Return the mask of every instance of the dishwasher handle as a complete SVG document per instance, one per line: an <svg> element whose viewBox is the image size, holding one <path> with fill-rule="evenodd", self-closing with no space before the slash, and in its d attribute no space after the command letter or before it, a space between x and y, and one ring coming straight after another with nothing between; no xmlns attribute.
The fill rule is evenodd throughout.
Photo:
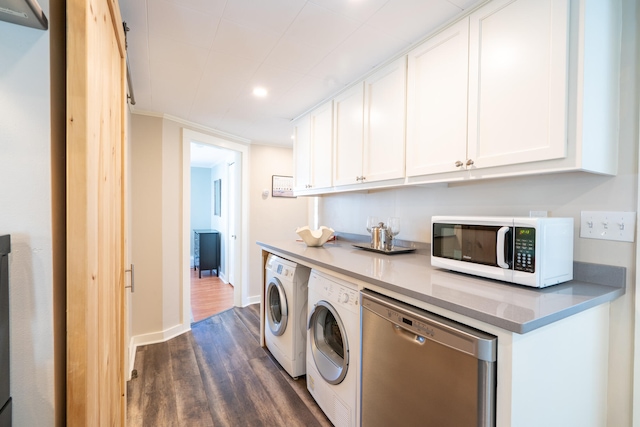
<svg viewBox="0 0 640 427"><path fill-rule="evenodd" d="M425 343L426 339L425 337L414 333L400 326L395 324L391 324L394 329L395 333L400 336L404 339L408 340L413 343L421 345Z"/></svg>

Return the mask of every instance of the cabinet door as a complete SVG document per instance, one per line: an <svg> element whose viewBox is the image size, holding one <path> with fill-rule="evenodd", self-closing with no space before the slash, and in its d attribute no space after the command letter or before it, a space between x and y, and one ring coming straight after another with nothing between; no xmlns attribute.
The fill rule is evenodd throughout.
<svg viewBox="0 0 640 427"><path fill-rule="evenodd" d="M310 181L310 157L311 153L310 146L310 125L309 116L305 116L298 121L294 129L294 155L295 163L294 190L304 190L309 189Z"/></svg>
<svg viewBox="0 0 640 427"><path fill-rule="evenodd" d="M406 157L407 167L406 176L414 176L459 170L466 160L467 138L467 92L468 70L468 18L465 18L423 43L408 54L407 101L407 152Z"/></svg>
<svg viewBox="0 0 640 427"><path fill-rule="evenodd" d="M324 188L331 187L332 183L332 143L333 131L332 127L333 121L333 102L331 101L313 111L310 115L311 137L311 155L310 159L311 177L311 184L313 188Z"/></svg>
<svg viewBox="0 0 640 427"><path fill-rule="evenodd" d="M477 168L561 158L566 156L567 81L569 0L495 0L472 14L470 18L470 44L468 156Z"/></svg>
<svg viewBox="0 0 640 427"><path fill-rule="evenodd" d="M218 272L220 261L220 237L218 232L206 232L200 234L199 255L199 271L216 269L216 273L218 276L219 270Z"/></svg>
<svg viewBox="0 0 640 427"><path fill-rule="evenodd" d="M362 170L363 130L363 91L364 83L360 82L334 99L334 186L353 184L361 182Z"/></svg>
<svg viewBox="0 0 640 427"><path fill-rule="evenodd" d="M363 158L363 179L367 182L377 181L404 177L405 167L405 117L406 95L406 57L403 57L366 79L364 85L364 135Z"/></svg>

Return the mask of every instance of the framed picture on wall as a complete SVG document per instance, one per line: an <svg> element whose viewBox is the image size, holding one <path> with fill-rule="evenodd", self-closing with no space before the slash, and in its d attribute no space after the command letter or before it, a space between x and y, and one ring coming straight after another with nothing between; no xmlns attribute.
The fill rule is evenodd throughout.
<svg viewBox="0 0 640 427"><path fill-rule="evenodd" d="M217 216L221 216L221 179L219 179L214 181L214 215Z"/></svg>
<svg viewBox="0 0 640 427"><path fill-rule="evenodd" d="M272 175L272 197L289 197L291 198L295 197L293 193L293 176L284 176Z"/></svg>

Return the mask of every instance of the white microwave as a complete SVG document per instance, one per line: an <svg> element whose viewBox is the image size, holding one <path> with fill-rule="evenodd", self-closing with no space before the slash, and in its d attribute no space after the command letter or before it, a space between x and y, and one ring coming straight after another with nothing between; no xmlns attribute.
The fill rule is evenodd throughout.
<svg viewBox="0 0 640 427"><path fill-rule="evenodd" d="M565 282L573 279L573 218L486 217L433 216L432 224L431 262L432 266L522 285L541 288Z"/></svg>

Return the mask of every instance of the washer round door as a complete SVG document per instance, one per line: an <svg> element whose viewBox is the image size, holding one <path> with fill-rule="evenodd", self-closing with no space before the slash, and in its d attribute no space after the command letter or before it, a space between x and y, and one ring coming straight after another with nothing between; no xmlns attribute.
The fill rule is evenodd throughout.
<svg viewBox="0 0 640 427"><path fill-rule="evenodd" d="M270 330L274 336L280 336L285 332L288 321L288 306L285 291L282 284L278 278L272 278L267 285L266 294L266 316L268 325Z"/></svg>
<svg viewBox="0 0 640 427"><path fill-rule="evenodd" d="M309 317L308 323L310 346L315 365L323 379L331 384L338 384L343 381L347 373L349 362L349 351L348 342L343 322L333 306L329 302L322 300L317 303L313 309Z"/></svg>

